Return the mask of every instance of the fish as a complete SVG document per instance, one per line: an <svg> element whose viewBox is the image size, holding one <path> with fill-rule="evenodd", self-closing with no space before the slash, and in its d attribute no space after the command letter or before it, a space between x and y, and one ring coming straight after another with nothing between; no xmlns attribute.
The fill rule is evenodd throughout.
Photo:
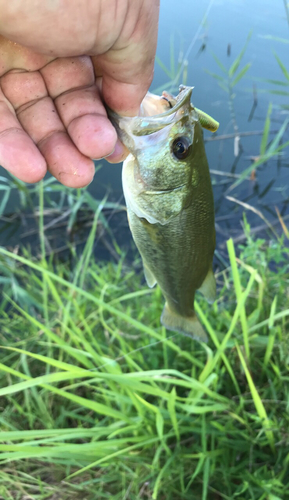
<svg viewBox="0 0 289 500"><path fill-rule="evenodd" d="M169 330L177 332L201 341L207 342L207 335L194 310L195 293L198 289L211 304L216 298L216 285L212 266L215 244L214 201L208 163L203 140L203 127L215 132L219 124L210 116L194 107L191 101L192 87L180 86L178 95L174 96L164 91L161 97L147 92L142 102L138 117L122 117L108 109L108 115L116 129L120 139L130 152L122 166L122 181L127 210L128 220L133 239L141 256L147 285L151 288L158 284L165 299L165 303L160 322Z"/></svg>

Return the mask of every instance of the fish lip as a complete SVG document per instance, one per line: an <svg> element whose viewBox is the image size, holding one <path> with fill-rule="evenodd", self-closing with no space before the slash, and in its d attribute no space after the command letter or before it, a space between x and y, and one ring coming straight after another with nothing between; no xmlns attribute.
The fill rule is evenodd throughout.
<svg viewBox="0 0 289 500"><path fill-rule="evenodd" d="M176 114L183 106L190 106L190 101L193 87L181 85L179 88L179 93L176 99L176 103L173 107L166 111L152 116L146 116L124 117L120 116L107 107L107 111L109 118L118 131L126 130L129 135L142 136L149 135L173 124L176 120Z"/></svg>
<svg viewBox="0 0 289 500"><path fill-rule="evenodd" d="M142 119L146 121L153 121L153 122L160 119L161 118L170 116L175 114L185 103L190 102L192 91L194 87L185 86L180 84L179 89L179 93L176 97L176 104L166 111L163 112L152 116L138 116L134 118ZM144 97L143 101L147 98L145 97Z"/></svg>

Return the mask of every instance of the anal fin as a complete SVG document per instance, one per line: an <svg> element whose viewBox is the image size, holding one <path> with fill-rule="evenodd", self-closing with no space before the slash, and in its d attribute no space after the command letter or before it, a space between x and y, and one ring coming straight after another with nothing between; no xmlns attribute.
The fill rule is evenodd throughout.
<svg viewBox="0 0 289 500"><path fill-rule="evenodd" d="M209 303L213 303L215 299L216 295L216 283L212 268L210 268L199 290L207 300Z"/></svg>
<svg viewBox="0 0 289 500"><path fill-rule="evenodd" d="M169 330L176 331L197 340L204 342L208 341L207 335L204 330L195 313L189 316L182 316L175 312L170 309L166 302L161 317L161 323Z"/></svg>
<svg viewBox="0 0 289 500"><path fill-rule="evenodd" d="M147 284L149 288L153 288L156 284L157 282L152 272L143 260L143 265L144 273Z"/></svg>

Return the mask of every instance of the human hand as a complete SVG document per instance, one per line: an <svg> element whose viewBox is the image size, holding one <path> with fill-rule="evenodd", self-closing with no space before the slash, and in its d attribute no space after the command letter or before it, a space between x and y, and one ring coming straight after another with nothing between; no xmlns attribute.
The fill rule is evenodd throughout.
<svg viewBox="0 0 289 500"><path fill-rule="evenodd" d="M31 183L41 180L48 169L60 182L70 187L83 187L90 183L94 175L94 165L92 159L98 159L109 155L108 162L118 162L125 158L127 151L117 138L116 132L106 114L104 103L119 114L132 116L138 113L140 104L150 85L152 78L157 35L158 9L158 0L47 0L34 0L33 4L17 0L0 0L0 164L18 178Z"/></svg>

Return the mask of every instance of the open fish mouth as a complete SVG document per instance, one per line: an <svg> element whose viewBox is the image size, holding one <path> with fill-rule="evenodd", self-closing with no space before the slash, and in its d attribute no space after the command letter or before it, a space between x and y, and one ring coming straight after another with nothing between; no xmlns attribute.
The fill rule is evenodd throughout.
<svg viewBox="0 0 289 500"><path fill-rule="evenodd" d="M192 110L190 102L193 87L189 87L181 86L178 96L175 98L166 93L162 96L158 96L148 93L143 100L141 106L139 115L134 117L121 117L111 110L107 108L108 115L121 138L123 129L128 135L135 136L147 136L165 128L166 127L173 124L180 119L183 114L187 114Z"/></svg>
<svg viewBox="0 0 289 500"><path fill-rule="evenodd" d="M193 87L187 87L182 85L179 90L179 94L175 97L164 91L161 97L148 92L144 98L141 105L139 117L137 118L153 117L157 119L170 116L175 114L178 110L182 108L185 103L190 102Z"/></svg>
<svg viewBox="0 0 289 500"><path fill-rule="evenodd" d="M193 87L184 87L180 87L180 92L176 98L166 93L161 97L148 93L143 100L140 111L140 115L132 119L131 124L131 133L136 136L144 136L149 135L163 129L168 126L173 124L180 119L182 115L189 113L191 109L190 101Z"/></svg>

